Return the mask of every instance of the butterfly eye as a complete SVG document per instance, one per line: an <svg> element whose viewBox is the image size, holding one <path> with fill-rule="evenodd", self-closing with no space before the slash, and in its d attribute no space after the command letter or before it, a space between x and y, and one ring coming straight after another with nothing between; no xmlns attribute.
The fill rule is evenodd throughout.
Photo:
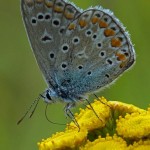
<svg viewBox="0 0 150 150"><path fill-rule="evenodd" d="M52 100L50 95L49 92L49 90L46 94L46 98L49 100Z"/></svg>

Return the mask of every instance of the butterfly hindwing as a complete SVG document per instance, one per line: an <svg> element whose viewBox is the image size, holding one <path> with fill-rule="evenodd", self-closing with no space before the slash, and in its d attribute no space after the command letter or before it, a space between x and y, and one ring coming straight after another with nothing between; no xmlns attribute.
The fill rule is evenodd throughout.
<svg viewBox="0 0 150 150"><path fill-rule="evenodd" d="M135 53L128 34L125 30L121 23L116 19L114 15L107 10L100 8L90 9L80 14L74 21L70 23L66 31L65 36L66 38L63 40L68 47L68 57L65 62L67 67L65 71L59 70L57 75L58 79L62 83L64 79L71 79L71 86L75 94L82 94L95 91L107 85L113 81L132 65L134 61L135 57ZM57 63L60 64L61 62Z"/></svg>

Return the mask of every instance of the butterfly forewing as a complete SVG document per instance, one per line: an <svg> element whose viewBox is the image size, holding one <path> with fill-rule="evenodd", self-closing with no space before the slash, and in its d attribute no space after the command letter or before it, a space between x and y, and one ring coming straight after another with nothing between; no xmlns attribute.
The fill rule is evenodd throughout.
<svg viewBox="0 0 150 150"><path fill-rule="evenodd" d="M49 83L49 81L55 85L54 72L58 69L54 67L54 65L57 61L58 60L63 59L63 55L59 58L56 56L60 56L60 49L63 44L62 38L65 38L63 34L69 23L80 14L80 10L77 10L73 5L69 4L62 0L22 0L21 2L21 6L22 14L27 33L35 56L38 64L44 76Z"/></svg>

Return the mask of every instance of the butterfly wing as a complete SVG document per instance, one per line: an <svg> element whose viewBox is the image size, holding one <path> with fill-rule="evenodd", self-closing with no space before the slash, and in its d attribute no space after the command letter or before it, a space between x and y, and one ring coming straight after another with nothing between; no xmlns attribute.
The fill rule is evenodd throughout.
<svg viewBox="0 0 150 150"><path fill-rule="evenodd" d="M54 86L55 92L64 99L75 100L87 93L98 90L109 84L117 78L134 63L135 57L135 53L129 36L123 26L113 14L107 10L100 8L89 9L83 12L75 7L72 3L67 2L63 0L22 0L21 6L23 18L29 39L38 64L49 86Z"/></svg>
<svg viewBox="0 0 150 150"><path fill-rule="evenodd" d="M57 58L57 54L61 52L59 48L61 44L62 46L61 39L65 37L64 36L63 34L69 23L80 14L80 10L76 9L72 4L67 3L63 0L22 0L21 3L21 9L24 22L28 37L32 48L36 59L39 66L43 74L47 81L47 82L51 82L52 85L56 85L54 71L58 69L54 67L54 65L57 60L62 58Z"/></svg>
<svg viewBox="0 0 150 150"><path fill-rule="evenodd" d="M135 62L135 54L134 49L131 42L128 34L123 26L110 11L99 8L94 8L86 11L80 14L74 21L70 23L66 31L65 36L66 37L63 41L68 47L68 58L65 63L67 64L66 71L62 72L61 68L57 73L56 77L57 76L60 83L63 83L64 78L66 81L71 78L70 88L68 88L68 91L72 91L73 98L79 95L83 95L86 93L95 91L109 84L116 79ZM62 59L55 64L58 68L62 62Z"/></svg>

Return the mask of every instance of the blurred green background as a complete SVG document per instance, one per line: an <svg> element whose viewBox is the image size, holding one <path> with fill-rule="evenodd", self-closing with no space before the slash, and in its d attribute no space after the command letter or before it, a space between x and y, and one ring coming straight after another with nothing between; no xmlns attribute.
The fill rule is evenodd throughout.
<svg viewBox="0 0 150 150"><path fill-rule="evenodd" d="M45 104L41 101L34 115L30 120L26 119L19 126L15 125L18 120L27 109L32 102L46 87L46 85L43 79L40 71L36 63L29 45L23 24L20 12L20 0L0 0L0 100L0 149L11 150L32 150L37 149L37 142L49 136L57 131L61 131L66 127L64 126L50 124L46 119L44 115ZM101 92L98 95L106 97L109 100L117 100L134 104L142 108L148 107L150 99L150 67L147 66L150 62L150 38L150 1L146 0L145 1L139 0L88 0L74 0L73 2L80 7L85 9L92 5L92 6L101 5L105 8L112 10L115 14L127 28L127 29L131 35L132 40L135 45L135 49L137 54L137 61L134 67L120 78L115 84ZM49 106L48 111L48 115L51 120L62 123L67 121L65 118L63 111L63 106L59 104Z"/></svg>

